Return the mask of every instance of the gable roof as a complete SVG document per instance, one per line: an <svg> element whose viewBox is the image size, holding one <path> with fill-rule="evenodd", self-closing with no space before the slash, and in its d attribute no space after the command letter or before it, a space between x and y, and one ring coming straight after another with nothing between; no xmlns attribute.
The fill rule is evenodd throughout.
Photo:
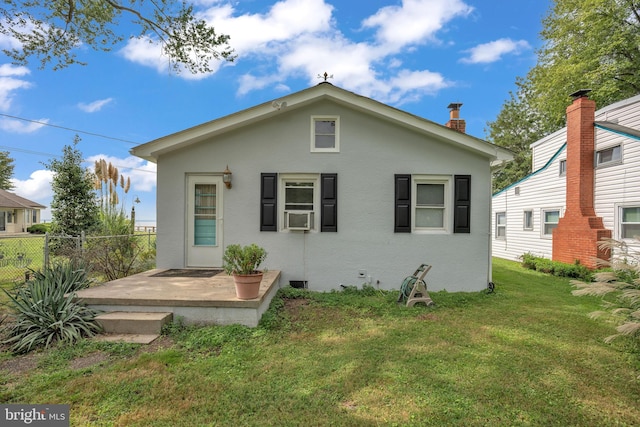
<svg viewBox="0 0 640 427"><path fill-rule="evenodd" d="M134 147L130 152L134 155L155 163L159 156L217 136L233 130L265 120L282 112L303 107L317 101L327 99L346 106L438 139L446 143L456 144L462 148L475 152L491 160L506 161L513 159L510 151L485 141L449 128L374 100L337 87L325 81L315 86L254 107L177 132Z"/></svg>
<svg viewBox="0 0 640 427"><path fill-rule="evenodd" d="M0 208L9 208L13 209L20 208L39 208L43 209L47 207L40 204L29 200L12 193L5 190L0 189Z"/></svg>

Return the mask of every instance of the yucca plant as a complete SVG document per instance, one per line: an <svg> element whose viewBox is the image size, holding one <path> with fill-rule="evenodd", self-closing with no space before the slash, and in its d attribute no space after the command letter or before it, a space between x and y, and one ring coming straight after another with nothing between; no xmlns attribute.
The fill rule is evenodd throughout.
<svg viewBox="0 0 640 427"><path fill-rule="evenodd" d="M57 262L49 269L34 272L33 278L11 292L3 289L9 298L9 306L14 312L14 322L10 323L7 329L8 338L3 342L9 345L14 353L25 353L41 346L47 347L56 342L73 343L85 336L92 336L101 330L95 319L97 312L79 303L74 301L76 291L89 286L91 282L87 277L86 271L76 261Z"/></svg>
<svg viewBox="0 0 640 427"><path fill-rule="evenodd" d="M600 248L610 250L612 256L610 261L601 261L601 266L612 269L594 274L594 282L588 283L580 281L571 281L576 288L572 293L577 296L584 295L603 296L611 294L615 295L615 299L611 301L605 301L605 310L590 313L593 318L608 315L618 324L616 329L617 333L605 338L606 343L621 336L630 336L640 341L640 252L631 248L624 242L613 239L606 239L599 243Z"/></svg>

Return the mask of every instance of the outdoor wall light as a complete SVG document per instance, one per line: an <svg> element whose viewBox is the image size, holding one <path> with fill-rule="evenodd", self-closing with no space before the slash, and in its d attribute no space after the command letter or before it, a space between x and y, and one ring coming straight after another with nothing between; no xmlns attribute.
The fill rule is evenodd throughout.
<svg viewBox="0 0 640 427"><path fill-rule="evenodd" d="M229 170L228 165L227 166L223 173L223 181L225 184L227 189L231 189L232 185L231 183L232 179L232 172Z"/></svg>

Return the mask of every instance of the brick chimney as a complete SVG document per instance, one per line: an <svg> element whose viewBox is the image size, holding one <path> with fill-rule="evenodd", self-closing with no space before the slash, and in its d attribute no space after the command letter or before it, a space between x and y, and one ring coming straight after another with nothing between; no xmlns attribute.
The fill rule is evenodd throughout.
<svg viewBox="0 0 640 427"><path fill-rule="evenodd" d="M566 110L567 121L566 200L566 210L564 216L560 219L557 227L553 231L553 247L552 256L553 260L569 263L574 263L577 259L582 264L592 268L596 268L596 258L609 259L609 252L598 249L597 243L603 238L611 238L611 231L605 228L601 217L596 216L594 208L594 183L595 175L594 166L595 130L594 126L596 103L586 96L591 90L581 90L571 95L574 101Z"/></svg>
<svg viewBox="0 0 640 427"><path fill-rule="evenodd" d="M458 131L462 133L466 133L466 123L464 119L459 118L460 107L464 104L460 103L451 103L446 107L450 109L450 120L444 125L447 127Z"/></svg>

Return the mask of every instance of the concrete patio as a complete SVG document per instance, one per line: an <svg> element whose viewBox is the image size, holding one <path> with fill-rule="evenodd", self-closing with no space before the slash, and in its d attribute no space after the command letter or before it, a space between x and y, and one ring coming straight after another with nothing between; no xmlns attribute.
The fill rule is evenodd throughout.
<svg viewBox="0 0 640 427"><path fill-rule="evenodd" d="M108 313L118 312L127 313L170 313L175 321L178 317L186 324L240 324L255 328L279 287L280 271L272 270L265 272L261 285L258 298L249 300L241 300L236 297L233 278L223 272L210 277L186 277L188 270L183 275L162 277L163 273L169 273L174 270L156 269L109 282L77 292L77 299L95 309Z"/></svg>

